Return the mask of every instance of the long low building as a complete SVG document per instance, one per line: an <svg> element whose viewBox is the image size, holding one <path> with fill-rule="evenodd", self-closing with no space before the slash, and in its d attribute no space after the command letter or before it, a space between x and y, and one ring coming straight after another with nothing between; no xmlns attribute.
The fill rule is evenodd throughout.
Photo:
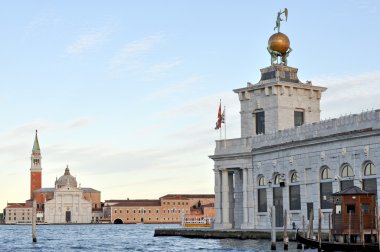
<svg viewBox="0 0 380 252"><path fill-rule="evenodd" d="M103 213L105 219L109 219L113 223L126 223L130 224L139 223L181 223L183 216L190 214L192 208L198 208L202 206L206 207L213 206L214 200L214 194L168 194L156 200L139 199L135 200L106 200L104 204ZM207 215L206 217L210 217L212 210L208 211L204 211Z"/></svg>

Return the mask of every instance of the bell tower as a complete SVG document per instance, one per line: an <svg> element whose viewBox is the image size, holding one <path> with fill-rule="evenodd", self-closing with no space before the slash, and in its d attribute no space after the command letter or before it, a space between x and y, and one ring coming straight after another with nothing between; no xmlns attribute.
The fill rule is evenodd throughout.
<svg viewBox="0 0 380 252"><path fill-rule="evenodd" d="M30 180L31 178L30 189L30 198L34 200L33 192L41 188L42 175L41 160L42 159L40 149L37 133L37 130L36 130L34 143L31 156L31 167L30 169L31 173Z"/></svg>

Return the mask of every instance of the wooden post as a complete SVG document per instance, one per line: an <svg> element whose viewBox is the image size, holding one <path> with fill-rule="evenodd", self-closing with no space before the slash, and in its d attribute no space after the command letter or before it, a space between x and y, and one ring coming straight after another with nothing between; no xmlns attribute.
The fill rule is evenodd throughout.
<svg viewBox="0 0 380 252"><path fill-rule="evenodd" d="M331 214L330 212L328 216L329 220L329 234L328 232L329 237L328 238L330 243L332 241L332 237L331 226Z"/></svg>
<svg viewBox="0 0 380 252"><path fill-rule="evenodd" d="M348 233L348 242L350 245L351 239L351 210L349 210L349 218L348 223L349 221L348 226L349 224Z"/></svg>
<svg viewBox="0 0 380 252"><path fill-rule="evenodd" d="M302 233L303 237L307 238L306 237L305 222L305 217L306 216L302 215L302 224L303 228ZM301 249L303 248L303 244L299 243L297 243L297 249Z"/></svg>
<svg viewBox="0 0 380 252"><path fill-rule="evenodd" d="M275 222L275 207L273 204L271 213L272 223L272 229L271 236L272 240L271 245L271 250L276 250L276 239Z"/></svg>
<svg viewBox="0 0 380 252"><path fill-rule="evenodd" d="M32 236L33 242L37 242L36 235L36 202L37 201L33 200L32 215Z"/></svg>
<svg viewBox="0 0 380 252"><path fill-rule="evenodd" d="M305 217L303 214L302 218L303 226L303 237L307 238L306 237L306 233L305 222Z"/></svg>
<svg viewBox="0 0 380 252"><path fill-rule="evenodd" d="M313 211L313 207L310 212L309 223L309 238L312 239L313 239L313 220L314 216Z"/></svg>
<svg viewBox="0 0 380 252"><path fill-rule="evenodd" d="M318 220L318 238L319 246L318 251L322 250L321 249L321 229L322 215L322 211L320 207L319 211Z"/></svg>
<svg viewBox="0 0 380 252"><path fill-rule="evenodd" d="M284 250L288 250L288 242L289 238L288 240L287 229L287 211L285 208L284 213L284 229L283 238L284 246Z"/></svg>
<svg viewBox="0 0 380 252"><path fill-rule="evenodd" d="M360 235L361 243L364 247L364 226L363 211L364 210L360 209Z"/></svg>

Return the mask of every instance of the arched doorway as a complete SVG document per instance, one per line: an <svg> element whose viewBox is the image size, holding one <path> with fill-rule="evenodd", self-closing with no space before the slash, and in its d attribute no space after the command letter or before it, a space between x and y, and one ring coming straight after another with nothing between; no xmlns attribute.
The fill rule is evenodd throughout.
<svg viewBox="0 0 380 252"><path fill-rule="evenodd" d="M115 219L114 222L114 224L123 224L123 221L122 220L118 218L119 219Z"/></svg>

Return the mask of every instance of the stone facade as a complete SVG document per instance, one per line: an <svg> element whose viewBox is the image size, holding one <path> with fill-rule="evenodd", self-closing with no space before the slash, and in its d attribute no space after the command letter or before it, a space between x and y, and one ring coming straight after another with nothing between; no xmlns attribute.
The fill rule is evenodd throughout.
<svg viewBox="0 0 380 252"><path fill-rule="evenodd" d="M276 226L281 228L283 221L283 211L287 209L290 226L301 227L303 215L307 219L312 208L316 217L321 207L323 213L322 226L327 229L329 223L328 216L332 211L331 194L353 184L368 191L377 192L380 186L376 167L380 166L380 110L365 112L324 121L320 121L320 98L326 88L314 86L310 82L302 83L298 80L297 69L280 65L275 65L261 70L261 80L256 84L248 83L247 87L234 90L238 95L241 105L241 138L217 141L214 155L210 156L214 161L215 185L215 202L216 218L214 227L218 229L267 229L271 228L270 211L272 205L276 205ZM258 132L256 128L258 124L256 116L262 111L266 118L261 125L265 130Z"/></svg>
<svg viewBox="0 0 380 252"><path fill-rule="evenodd" d="M6 208L4 210L4 223L7 224L31 224L32 222L32 206L24 203L8 203Z"/></svg>

